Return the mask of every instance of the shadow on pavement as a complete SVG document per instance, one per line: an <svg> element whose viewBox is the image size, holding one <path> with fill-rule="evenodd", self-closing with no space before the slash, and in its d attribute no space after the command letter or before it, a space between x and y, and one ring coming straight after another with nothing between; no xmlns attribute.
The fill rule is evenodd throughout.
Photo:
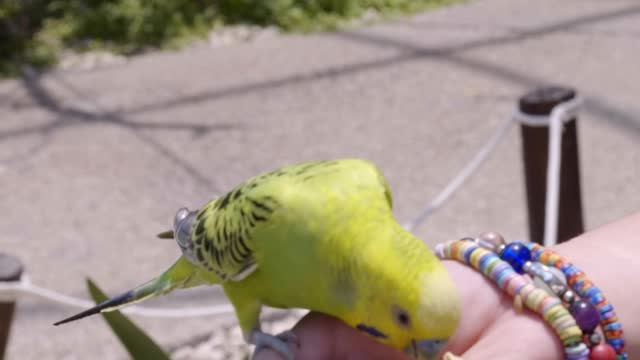
<svg viewBox="0 0 640 360"><path fill-rule="evenodd" d="M466 56L462 53L469 50L504 45L565 31L589 24L640 15L640 5L633 5L602 13L574 18L527 30L510 30L504 35L437 47L426 47L397 39L364 31L337 32L331 35L341 39L382 47L399 49L403 52L390 57L328 68L324 70L305 74L297 74L283 78L207 91L160 103L145 105L115 112L102 109L85 97L98 111L89 111L72 107L61 106L41 84L39 74L27 71L23 77L23 85L37 104L56 115L53 120L45 124L0 132L0 140L33 134L41 134L43 139L24 154L30 154L41 150L47 143L47 137L55 131L70 126L108 123L128 129L138 138L188 173L197 181L210 186L210 180L176 153L145 133L138 131L148 129L189 131L195 136L205 134L210 131L226 131L236 129L237 125L225 124L155 123L128 120L124 115L133 115L153 110L166 109L284 87L326 78L334 78L382 68L399 63L427 59L445 62L528 88L546 83L545 79L537 78L504 66ZM627 112L598 98L585 96L585 110L615 126L640 136L640 115ZM52 76L58 84L82 97L82 92L57 77Z"/></svg>
<svg viewBox="0 0 640 360"><path fill-rule="evenodd" d="M462 56L458 53L474 49L505 45L573 29L586 25L640 15L640 5L632 5L602 13L573 18L531 29L517 31L513 29L505 35L476 40L448 46L430 48L362 31L337 32L331 35L342 39L384 47L399 48L403 53L386 58L334 67L308 74L298 74L278 79L212 90L186 96L170 101L136 107L126 110L126 114L136 114L148 111L190 105L201 102L210 101L304 83L325 78L334 78L381 68L399 63L425 59L440 60L519 85L528 88L546 83L545 79L536 78L503 66L480 60ZM585 96L585 110L607 120L610 124L626 131L631 130L640 137L640 115L627 112L598 98Z"/></svg>
<svg viewBox="0 0 640 360"><path fill-rule="evenodd" d="M27 158L44 149L49 142L50 136L55 132L71 126L85 126L99 123L104 124L109 124L127 129L138 139L152 148L187 173L195 180L203 185L209 186L216 185L194 166L190 164L177 153L141 130L160 130L187 131L191 132L193 137L203 136L212 131L227 131L239 129L242 125L232 124L207 124L176 122L178 123L160 123L140 121L132 121L123 116L121 112L113 112L103 108L82 94L82 92L55 75L49 77L62 87L91 104L95 111L90 111L74 107L62 106L55 98L42 84L40 74L27 68L22 77L22 83L27 92L37 105L53 114L53 118L44 124L2 131L0 133L0 142L18 137L33 135L41 135L41 140L35 145L23 152L21 156L8 159L0 159L0 162L15 162ZM219 189L214 186L215 192Z"/></svg>

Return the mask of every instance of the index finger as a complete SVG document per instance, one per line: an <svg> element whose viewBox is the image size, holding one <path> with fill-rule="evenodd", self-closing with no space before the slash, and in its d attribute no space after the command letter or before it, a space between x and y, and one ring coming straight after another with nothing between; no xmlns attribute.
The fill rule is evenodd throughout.
<svg viewBox="0 0 640 360"><path fill-rule="evenodd" d="M311 312L301 320L292 330L298 338L300 347L294 349L295 345L290 345L297 359L312 360L327 360L331 359L344 360L384 359L391 360L406 360L407 358L402 352L381 344L352 328L335 318L323 314ZM265 348L254 354L253 360L283 360L283 356L271 349Z"/></svg>

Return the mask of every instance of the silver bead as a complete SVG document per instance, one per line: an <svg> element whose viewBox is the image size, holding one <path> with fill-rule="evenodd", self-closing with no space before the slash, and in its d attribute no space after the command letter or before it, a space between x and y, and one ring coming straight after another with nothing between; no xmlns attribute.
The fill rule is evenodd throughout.
<svg viewBox="0 0 640 360"><path fill-rule="evenodd" d="M526 261L523 265L523 270L531 275L530 270L531 272L531 269L534 264L534 263L530 261Z"/></svg>
<svg viewBox="0 0 640 360"><path fill-rule="evenodd" d="M554 267L549 267L541 263L535 262L526 270L534 279L535 284L539 287L543 289L551 295L560 296L567 290L566 279L563 273Z"/></svg>
<svg viewBox="0 0 640 360"><path fill-rule="evenodd" d="M550 272L554 274L557 279L559 279L566 287L567 283L566 277L564 274L561 270L555 267L551 266L552 267L547 267L545 266Z"/></svg>
<svg viewBox="0 0 640 360"><path fill-rule="evenodd" d="M523 267L529 275L533 276L537 276L543 279L544 281L544 277L542 276L545 272L546 271L546 267L542 264L538 262L527 261L525 264L529 263L529 266L526 268Z"/></svg>
<svg viewBox="0 0 640 360"><path fill-rule="evenodd" d="M599 334L594 332L589 337L589 341L592 345L596 345L600 343L602 338L601 337Z"/></svg>
<svg viewBox="0 0 640 360"><path fill-rule="evenodd" d="M551 289L555 294L559 296L567 291L566 279L563 273L558 270L557 268L544 266L544 275L543 277Z"/></svg>
<svg viewBox="0 0 640 360"><path fill-rule="evenodd" d="M534 285L539 288L540 288L546 292L550 295L555 296L560 296L565 292L567 291L567 288L563 286L565 285L551 284L544 281L539 277L535 276L534 278L533 276Z"/></svg>
<svg viewBox="0 0 640 360"><path fill-rule="evenodd" d="M549 287L553 293L554 294L558 296L564 295L565 293L569 291L565 285L560 283L548 283Z"/></svg>
<svg viewBox="0 0 640 360"><path fill-rule="evenodd" d="M496 245L503 244L505 244L505 241L502 235L496 232L486 232L482 233L477 237L479 238L490 242Z"/></svg>
<svg viewBox="0 0 640 360"><path fill-rule="evenodd" d="M561 296L563 301L569 304L572 304L576 299L575 293L571 290L566 290Z"/></svg>
<svg viewBox="0 0 640 360"><path fill-rule="evenodd" d="M496 248L495 252L499 257L505 249L506 248L506 244L502 244L500 245Z"/></svg>
<svg viewBox="0 0 640 360"><path fill-rule="evenodd" d="M534 276L533 279L534 285L538 288L542 289L543 290L550 295L555 296L557 295L548 287L548 286L543 280L539 278Z"/></svg>
<svg viewBox="0 0 640 360"><path fill-rule="evenodd" d="M497 252L498 246L505 245L505 241L503 237L499 234L495 232L484 232L479 235L475 240L478 245L488 250L493 252Z"/></svg>

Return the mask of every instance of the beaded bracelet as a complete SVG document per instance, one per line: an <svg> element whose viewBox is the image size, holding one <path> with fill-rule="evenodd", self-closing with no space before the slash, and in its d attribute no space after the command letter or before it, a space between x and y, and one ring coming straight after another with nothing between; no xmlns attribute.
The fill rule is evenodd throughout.
<svg viewBox="0 0 640 360"><path fill-rule="evenodd" d="M514 270L509 263L500 259L496 254L485 249L470 241L452 241L436 248L436 254L443 259L456 259L474 267L496 283L500 287L512 296L519 295L528 308L542 315L543 319L552 327L565 347L566 360L588 360L589 350L581 340L583 333L569 313L562 305L559 299L550 295L542 289L537 288L529 281Z"/></svg>
<svg viewBox="0 0 640 360"><path fill-rule="evenodd" d="M544 320L551 326L559 337L565 348L566 359L583 359L602 360L617 359L628 359L623 350L624 346L621 326L618 322L612 307L580 270L558 255L535 244L524 244L520 242L513 242L507 245L501 236L495 233L486 233L474 239L466 238L461 241L454 241L436 246L436 254L442 259L456 259L477 269L516 299L520 298L528 308L542 315ZM600 344L601 337L594 331L600 319L608 344ZM580 296L588 298L590 302L580 300L567 286L566 277L570 279L569 284ZM535 281L520 275L528 273ZM587 333L586 343L582 341L583 333ZM547 263L551 268L546 267L543 263ZM587 343L591 345L590 351Z"/></svg>
<svg viewBox="0 0 640 360"><path fill-rule="evenodd" d="M603 330L606 341L616 352L618 360L625 360L629 357L624 350L624 342L622 326L618 321L617 316L612 306L598 288L586 277L585 273L558 254L535 243L527 243L526 246L531 252L532 260L552 266L562 271L572 289L582 297L588 299L589 303L596 307L599 313L599 322ZM591 351L605 351L598 348L599 344Z"/></svg>

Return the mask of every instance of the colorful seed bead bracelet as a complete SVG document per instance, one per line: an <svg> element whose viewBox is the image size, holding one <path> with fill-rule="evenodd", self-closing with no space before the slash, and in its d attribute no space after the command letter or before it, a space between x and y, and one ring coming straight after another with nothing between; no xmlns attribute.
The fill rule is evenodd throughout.
<svg viewBox="0 0 640 360"><path fill-rule="evenodd" d="M479 246L471 241L452 241L436 248L436 254L443 259L455 259L470 265L492 280L503 290L513 297L520 296L524 304L531 310L541 315L545 321L554 329L564 346L567 360L587 360L589 356L589 348L581 341L583 333L559 299L538 288L525 278L517 273L515 269L506 261L500 259L498 255Z"/></svg>
<svg viewBox="0 0 640 360"><path fill-rule="evenodd" d="M563 273L566 278L567 282L576 293L583 298L588 299L590 305L594 306L597 310L596 315L593 315L593 310L589 309L589 315L583 315L590 317L592 322L599 322L600 326L602 327L606 343L614 349L617 355L617 360L625 360L629 357L624 350L625 345L622 326L618 320L613 307L599 289L586 277L585 273L571 263L565 258L558 254L535 243L527 243L526 246L531 252L532 256L532 260L558 269ZM607 351L598 343L591 352L602 352ZM586 313L585 306L579 304L580 310L575 312ZM578 307L575 303L570 306Z"/></svg>
<svg viewBox="0 0 640 360"><path fill-rule="evenodd" d="M468 238L439 245L436 249L436 254L443 259L455 259L476 268L514 298L520 298L529 309L540 314L543 318L554 330L565 347L566 359L575 360L579 359L604 360L627 359L626 355L623 351L624 342L620 325L611 306L602 295L580 271L558 255L535 244L524 244L520 242L505 243L502 237L496 233L485 233L474 239ZM601 343L601 336L594 331L599 322L602 326L608 343ZM569 284L580 296L588 298L590 302L581 300L567 285L567 278L570 278ZM533 278L534 282L520 274L527 274Z"/></svg>

